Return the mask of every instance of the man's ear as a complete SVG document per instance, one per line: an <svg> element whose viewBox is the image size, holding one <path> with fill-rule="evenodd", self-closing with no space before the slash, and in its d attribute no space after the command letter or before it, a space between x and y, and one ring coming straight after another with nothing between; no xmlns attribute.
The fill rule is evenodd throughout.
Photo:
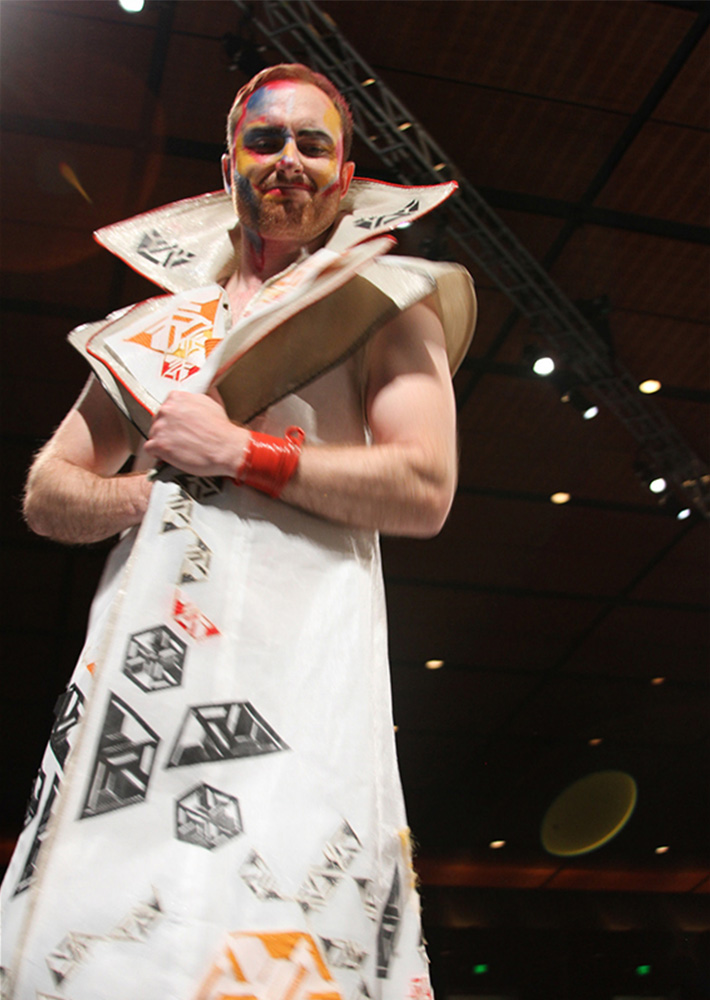
<svg viewBox="0 0 710 1000"><path fill-rule="evenodd" d="M232 166L230 154L226 153L221 156L221 169L224 188L227 194L231 194L232 186Z"/></svg>
<svg viewBox="0 0 710 1000"><path fill-rule="evenodd" d="M354 174L355 168L355 163L352 161L344 161L340 170L340 182L341 198L344 197L348 190Z"/></svg>

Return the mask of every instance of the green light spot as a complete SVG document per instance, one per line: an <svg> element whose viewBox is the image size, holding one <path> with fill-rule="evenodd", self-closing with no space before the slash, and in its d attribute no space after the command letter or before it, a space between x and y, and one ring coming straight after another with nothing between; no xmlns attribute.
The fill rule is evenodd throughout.
<svg viewBox="0 0 710 1000"><path fill-rule="evenodd" d="M489 965L482 963L473 965L473 973L476 975L481 975L487 973L489 970Z"/></svg>
<svg viewBox="0 0 710 1000"><path fill-rule="evenodd" d="M645 976L650 974L651 970L651 965L638 965L635 971L638 976Z"/></svg>

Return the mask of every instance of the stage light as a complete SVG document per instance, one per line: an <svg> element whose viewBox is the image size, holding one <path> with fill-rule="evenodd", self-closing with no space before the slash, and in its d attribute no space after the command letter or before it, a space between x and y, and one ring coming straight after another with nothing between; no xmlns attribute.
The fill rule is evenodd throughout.
<svg viewBox="0 0 710 1000"><path fill-rule="evenodd" d="M440 162L433 166L433 170L436 171L440 171L446 168L446 163L442 162Z"/></svg>
<svg viewBox="0 0 710 1000"><path fill-rule="evenodd" d="M137 13L143 10L144 6L144 0L118 0L120 8L129 13Z"/></svg>
<svg viewBox="0 0 710 1000"><path fill-rule="evenodd" d="M580 412L585 420L593 419L599 412L599 408L590 402L578 388L568 388L560 397L562 402L568 403L574 408Z"/></svg>
<svg viewBox="0 0 710 1000"><path fill-rule="evenodd" d="M440 659L430 659L425 662L426 668L430 670L435 670L439 669L444 666L444 661Z"/></svg>
<svg viewBox="0 0 710 1000"><path fill-rule="evenodd" d="M563 505L570 501L571 497L569 493L560 491L560 492L553 493L550 497L550 501L554 504L559 505Z"/></svg>
<svg viewBox="0 0 710 1000"><path fill-rule="evenodd" d="M408 121L406 121L397 126L398 130L403 131L407 130L412 127L412 123Z"/></svg>
<svg viewBox="0 0 710 1000"><path fill-rule="evenodd" d="M659 676L652 678L650 683L654 686L659 686L665 683L666 678L662 676Z"/></svg>
<svg viewBox="0 0 710 1000"><path fill-rule="evenodd" d="M594 747L598 746L603 742L602 738L593 738L588 740L588 745Z"/></svg>
<svg viewBox="0 0 710 1000"><path fill-rule="evenodd" d="M363 83L360 86L367 87L372 85L376 82L375 78L370 77L361 82Z"/></svg>
<svg viewBox="0 0 710 1000"><path fill-rule="evenodd" d="M481 975L486 974L489 970L488 964L484 963L476 963L473 967L473 975Z"/></svg>
<svg viewBox="0 0 710 1000"><path fill-rule="evenodd" d="M692 512L690 508L686 507L679 510L676 514L676 519L680 520L684 520L691 516Z"/></svg>
<svg viewBox="0 0 710 1000"><path fill-rule="evenodd" d="M659 855L661 855L667 853L670 849L668 845L661 845L655 849L655 853Z"/></svg>
<svg viewBox="0 0 710 1000"><path fill-rule="evenodd" d="M489 843L489 848L496 850L501 848L505 846L506 842L505 840L494 840Z"/></svg>
<svg viewBox="0 0 710 1000"><path fill-rule="evenodd" d="M651 972L651 966L649 965L643 964L636 967L635 971L636 975L641 976L648 976Z"/></svg>
<svg viewBox="0 0 710 1000"><path fill-rule="evenodd" d="M534 344L529 344L524 347L522 354L523 362L536 374L542 376L549 376L555 369L555 361L549 354Z"/></svg>
<svg viewBox="0 0 710 1000"><path fill-rule="evenodd" d="M655 379L646 379L640 383L638 387L641 392L645 394L652 394L659 391L661 388L661 382Z"/></svg>

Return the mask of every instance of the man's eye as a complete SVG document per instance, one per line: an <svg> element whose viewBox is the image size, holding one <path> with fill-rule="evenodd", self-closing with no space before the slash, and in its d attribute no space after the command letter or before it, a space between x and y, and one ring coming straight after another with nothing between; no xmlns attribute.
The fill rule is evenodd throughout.
<svg viewBox="0 0 710 1000"><path fill-rule="evenodd" d="M302 140L298 144L298 149L304 156L313 157L328 155L329 151L328 147L324 144L320 142L310 140L306 141Z"/></svg>
<svg viewBox="0 0 710 1000"><path fill-rule="evenodd" d="M249 148L255 152L268 154L278 152L283 146L283 140L279 137L261 137L250 140L247 144Z"/></svg>

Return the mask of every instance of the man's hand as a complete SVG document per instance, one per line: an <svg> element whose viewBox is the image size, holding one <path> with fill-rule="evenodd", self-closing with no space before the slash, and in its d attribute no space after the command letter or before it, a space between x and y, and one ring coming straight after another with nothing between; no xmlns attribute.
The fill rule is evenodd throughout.
<svg viewBox="0 0 710 1000"><path fill-rule="evenodd" d="M214 388L207 396L175 391L169 394L154 418L145 450L151 457L169 464L189 474L200 476L223 476L234 478L241 464L249 433L246 429L233 424L227 415L219 393Z"/></svg>

